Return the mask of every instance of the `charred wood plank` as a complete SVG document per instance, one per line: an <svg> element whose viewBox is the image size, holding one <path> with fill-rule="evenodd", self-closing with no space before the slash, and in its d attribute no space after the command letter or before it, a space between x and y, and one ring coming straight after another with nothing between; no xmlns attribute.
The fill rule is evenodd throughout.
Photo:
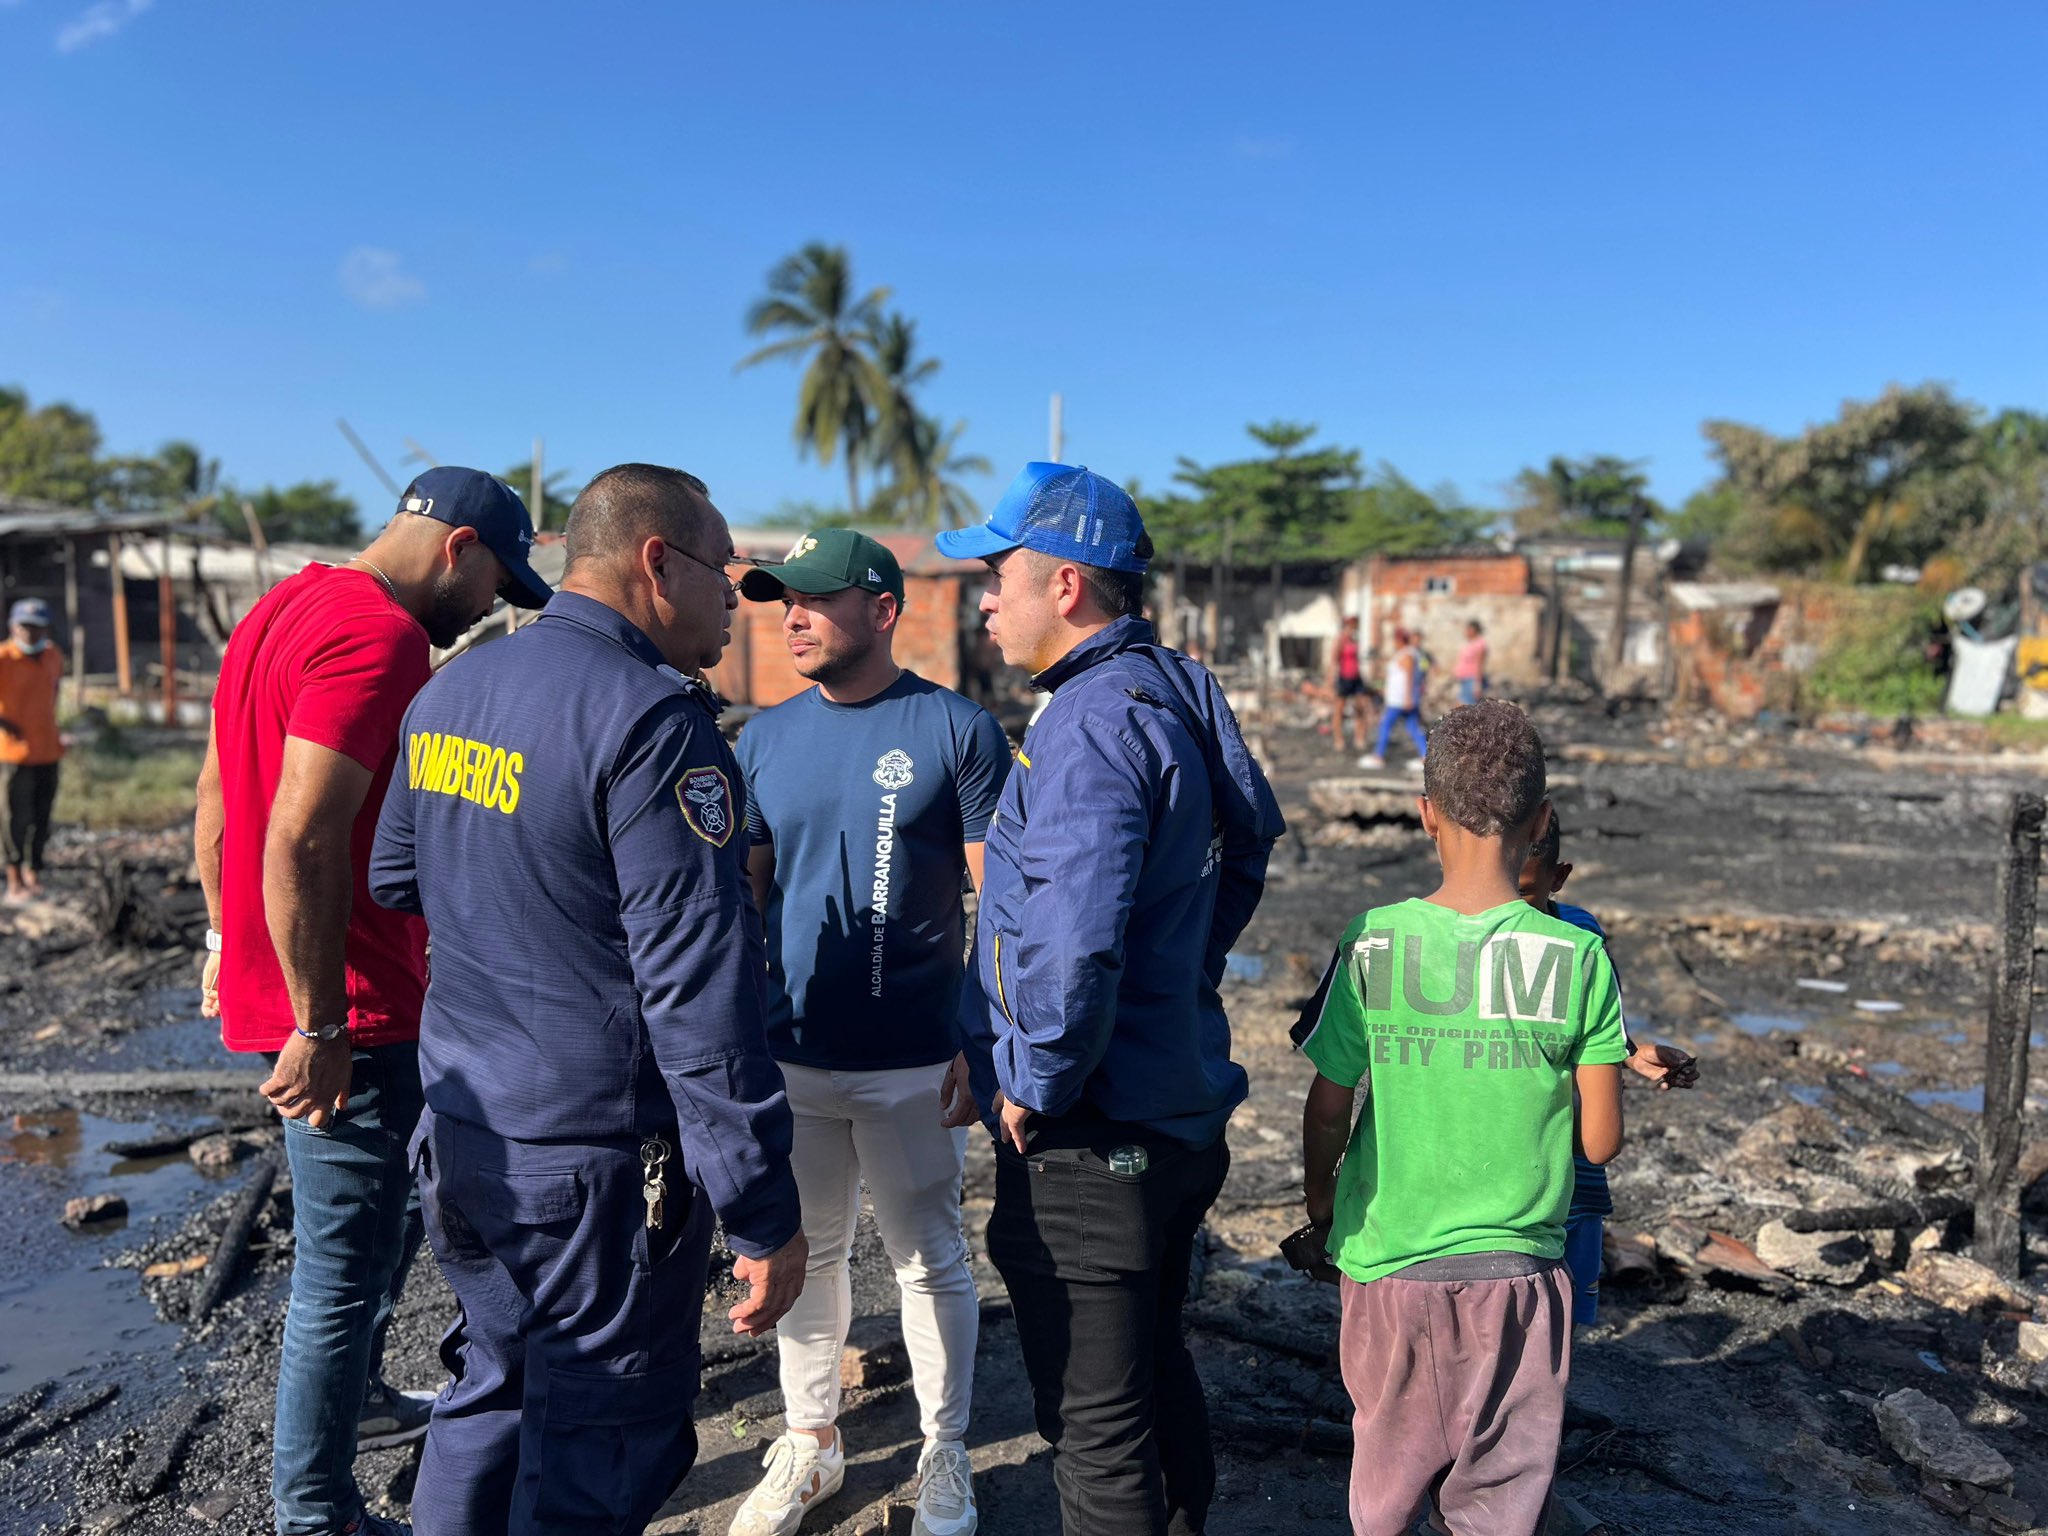
<svg viewBox="0 0 2048 1536"><path fill-rule="evenodd" d="M195 1323L203 1321L225 1294L234 1279L254 1228L271 1191L278 1169L275 1156L264 1156L254 1163L249 1181L241 1191L208 1265L205 1282L192 1304L189 1320Z"/></svg>

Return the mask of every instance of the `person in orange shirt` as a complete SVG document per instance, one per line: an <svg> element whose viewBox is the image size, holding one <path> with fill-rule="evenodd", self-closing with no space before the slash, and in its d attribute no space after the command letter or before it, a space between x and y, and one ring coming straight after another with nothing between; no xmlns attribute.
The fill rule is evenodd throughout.
<svg viewBox="0 0 2048 1536"><path fill-rule="evenodd" d="M6 902L15 905L41 892L40 870L56 795L63 747L57 724L58 691L66 664L62 651L49 641L51 618L48 605L38 598L16 601L9 612L9 638L0 648L0 790L4 790L5 816L0 819L0 855L6 866Z"/></svg>

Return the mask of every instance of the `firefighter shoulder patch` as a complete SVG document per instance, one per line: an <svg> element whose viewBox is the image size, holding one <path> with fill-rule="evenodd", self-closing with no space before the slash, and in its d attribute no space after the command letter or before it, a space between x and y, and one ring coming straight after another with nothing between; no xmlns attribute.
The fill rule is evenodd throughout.
<svg viewBox="0 0 2048 1536"><path fill-rule="evenodd" d="M715 766L689 769L674 787L683 816L694 833L715 846L725 846L733 829L734 816L730 785L723 771Z"/></svg>

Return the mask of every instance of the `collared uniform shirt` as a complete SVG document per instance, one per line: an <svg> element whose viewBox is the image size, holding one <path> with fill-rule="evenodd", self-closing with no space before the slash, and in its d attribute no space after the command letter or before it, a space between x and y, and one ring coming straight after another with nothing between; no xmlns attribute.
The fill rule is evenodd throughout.
<svg viewBox="0 0 2048 1536"><path fill-rule="evenodd" d="M621 614L581 594L557 593L535 623L455 661L423 689L405 718L397 771L379 823L369 881L379 903L426 916L432 941L420 1063L428 1106L514 1141L575 1143L675 1131L686 1173L711 1198L736 1253L760 1258L798 1230L798 1195L788 1164L792 1119L765 1038L765 949L745 874L744 787L707 688L665 666L651 641Z"/></svg>

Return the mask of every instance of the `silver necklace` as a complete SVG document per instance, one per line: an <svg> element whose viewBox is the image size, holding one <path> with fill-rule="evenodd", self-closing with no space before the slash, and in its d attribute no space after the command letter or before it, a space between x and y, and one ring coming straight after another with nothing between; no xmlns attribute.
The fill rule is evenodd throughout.
<svg viewBox="0 0 2048 1536"><path fill-rule="evenodd" d="M396 596L395 585L391 578L371 561L360 555L353 558L349 563L364 567L379 580L393 601L397 601Z"/></svg>

